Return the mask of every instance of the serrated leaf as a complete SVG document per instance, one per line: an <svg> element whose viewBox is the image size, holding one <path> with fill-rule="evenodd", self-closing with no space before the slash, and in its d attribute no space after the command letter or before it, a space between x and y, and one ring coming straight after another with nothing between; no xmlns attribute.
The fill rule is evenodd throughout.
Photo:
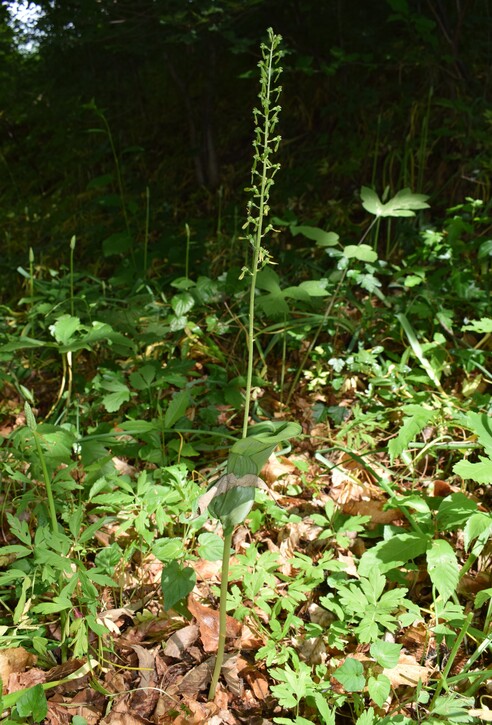
<svg viewBox="0 0 492 725"><path fill-rule="evenodd" d="M380 542L371 548L362 555L359 566L359 572L360 576L374 576L374 569L376 568L383 573L402 566L409 561L413 560L424 553L428 546L429 540L427 536L409 532L405 533L397 534L390 539Z"/></svg>
<svg viewBox="0 0 492 725"><path fill-rule="evenodd" d="M373 249L373 248L366 244L359 244L357 245L348 245L344 247L343 252L343 256L347 259L357 259L357 260L371 263L376 261L378 257L377 253Z"/></svg>
<svg viewBox="0 0 492 725"><path fill-rule="evenodd" d="M115 381L113 386L111 387L116 388L114 391L103 396L102 401L103 405L107 412L116 412L126 402L130 400L130 390L124 383L118 383Z"/></svg>
<svg viewBox="0 0 492 725"><path fill-rule="evenodd" d="M461 331L471 331L476 332L480 334L487 334L492 333L492 318L483 317L479 320L473 320L468 324L461 327Z"/></svg>
<svg viewBox="0 0 492 725"><path fill-rule="evenodd" d="M335 708L331 709L328 705L326 697L319 691L315 691L314 696L315 703L324 725L336 725L335 714Z"/></svg>
<svg viewBox="0 0 492 725"><path fill-rule="evenodd" d="M161 586L164 597L164 610L167 611L176 604L184 599L194 588L196 581L196 576L195 572L191 567L187 567L176 561L172 561L163 568L161 579Z"/></svg>
<svg viewBox="0 0 492 725"><path fill-rule="evenodd" d="M455 530L467 522L471 515L477 511L477 503L461 492L456 492L442 500L437 513L437 525L439 531L448 530Z"/></svg>
<svg viewBox="0 0 492 725"><path fill-rule="evenodd" d="M175 394L169 404L164 417L164 424L166 428L171 428L178 420L184 416L190 402L190 395L188 390L182 390Z"/></svg>
<svg viewBox="0 0 492 725"><path fill-rule="evenodd" d="M419 405L409 405L404 407L404 413L409 416L404 418L403 423L396 437L390 440L388 446L391 462L407 449L409 445L425 427L436 415L436 411L430 410Z"/></svg>
<svg viewBox="0 0 492 725"><path fill-rule="evenodd" d="M444 601L447 601L456 590L459 579L459 571L458 562L455 553L449 542L439 539L433 541L431 546L427 551L427 557L428 571L430 579Z"/></svg>
<svg viewBox="0 0 492 725"><path fill-rule="evenodd" d="M364 669L361 662L351 657L347 657L343 664L334 671L333 676L336 680L342 684L346 692L359 692L363 690L365 685Z"/></svg>
<svg viewBox="0 0 492 725"><path fill-rule="evenodd" d="M390 693L391 689L391 683L388 677L384 674L380 674L376 677L370 677L367 684L368 691L369 695L378 707L382 708Z"/></svg>
<svg viewBox="0 0 492 725"><path fill-rule="evenodd" d="M50 325L49 329L51 333L55 338L57 342L63 345L69 345L72 338L75 333L80 330L81 326L80 318L65 314L58 318L56 322L52 325Z"/></svg>
<svg viewBox="0 0 492 725"><path fill-rule="evenodd" d="M367 187L362 187L360 192L362 201L362 206L370 213L378 217L410 217L415 216L415 210L419 210L429 208L429 204L426 203L427 195L413 193L410 189L406 188L400 191L386 203L383 203L375 191Z"/></svg>
<svg viewBox="0 0 492 725"><path fill-rule="evenodd" d="M40 723L45 719L48 711L48 707L46 697L43 688L39 683L27 690L17 699L15 707L16 707L17 713L21 718L26 718L31 717L35 723Z"/></svg>
<svg viewBox="0 0 492 725"><path fill-rule="evenodd" d="M484 512L477 512L468 519L463 530L465 551L469 549L471 542L476 541L471 551L475 556L479 555L492 534L492 515Z"/></svg>
<svg viewBox="0 0 492 725"><path fill-rule="evenodd" d="M355 725L374 725L375 721L375 713L373 707L370 707L362 713L358 718Z"/></svg>
<svg viewBox="0 0 492 725"><path fill-rule="evenodd" d="M478 592L475 598L474 604L474 608L479 608L483 606L486 602L492 599L492 588L488 588Z"/></svg>
<svg viewBox="0 0 492 725"><path fill-rule="evenodd" d="M394 668L398 662L402 646L398 644L381 640L372 643L370 649L371 656L384 668Z"/></svg>
<svg viewBox="0 0 492 725"><path fill-rule="evenodd" d="M453 466L453 472L465 479L471 479L481 484L492 484L492 459L479 456L479 462L474 463L464 460L459 462Z"/></svg>
<svg viewBox="0 0 492 725"><path fill-rule="evenodd" d="M291 232L293 236L300 234L311 240L316 242L317 246L324 247L328 247L337 246L339 239L339 235L333 232L327 232L317 227L303 225L299 226L291 226Z"/></svg>

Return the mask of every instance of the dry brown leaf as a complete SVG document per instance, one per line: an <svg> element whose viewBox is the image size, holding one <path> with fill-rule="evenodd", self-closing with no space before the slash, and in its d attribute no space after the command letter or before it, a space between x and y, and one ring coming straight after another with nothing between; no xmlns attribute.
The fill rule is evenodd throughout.
<svg viewBox="0 0 492 725"><path fill-rule="evenodd" d="M398 664L393 668L389 669L385 668L383 672L390 680L392 687L405 686L416 687L420 680L422 684L426 684L431 674L431 670L427 667L420 665L414 656L401 653Z"/></svg>
<svg viewBox="0 0 492 725"><path fill-rule="evenodd" d="M239 676L240 670L244 668L247 664L238 654L225 655L221 672L226 682L228 689L234 696L239 697L243 694L243 683Z"/></svg>
<svg viewBox="0 0 492 725"><path fill-rule="evenodd" d="M0 677L3 683L4 688L6 688L9 678L12 673L21 673L28 667L34 665L36 662L36 657L28 652L22 647L13 648L0 650Z"/></svg>
<svg viewBox="0 0 492 725"><path fill-rule="evenodd" d="M383 510L384 505L384 501L371 499L372 500L352 500L348 501L342 505L342 512L347 515L353 516L357 515L370 516L372 524L389 524L402 519L402 514L396 509L391 509Z"/></svg>
<svg viewBox="0 0 492 725"><path fill-rule="evenodd" d="M38 668L34 668L34 667L23 673L11 673L7 685L7 690L9 693L28 688L38 684L42 684L46 682L46 672Z"/></svg>
<svg viewBox="0 0 492 725"><path fill-rule="evenodd" d="M331 470L332 486L331 494L333 499L339 503L344 504L350 501L356 501L376 499L381 499L383 495L381 491L373 482L373 478L368 471L361 463L343 452Z"/></svg>
<svg viewBox="0 0 492 725"><path fill-rule="evenodd" d="M205 689L211 680L215 663L215 657L209 657L209 658L186 673L179 686L179 691L184 694L189 695L195 695L201 690Z"/></svg>
<svg viewBox="0 0 492 725"><path fill-rule="evenodd" d="M295 466L285 458L280 459L273 453L272 453L261 472L262 477L268 485L273 485L282 475L291 474L297 470Z"/></svg>
<svg viewBox="0 0 492 725"><path fill-rule="evenodd" d="M483 708L469 710L468 713L471 717L476 717L480 719L484 722L492 722L492 710L485 707L481 707Z"/></svg>
<svg viewBox="0 0 492 725"><path fill-rule="evenodd" d="M188 598L188 609L197 621L204 650L208 652L216 651L218 644L219 622L219 612L201 604L190 594ZM227 618L227 627L226 636L232 638L238 637L241 629L241 624L229 615Z"/></svg>
<svg viewBox="0 0 492 725"><path fill-rule="evenodd" d="M199 634L198 626L191 624L180 629L171 636L167 642L164 651L164 655L170 657L181 660L183 655L196 640Z"/></svg>

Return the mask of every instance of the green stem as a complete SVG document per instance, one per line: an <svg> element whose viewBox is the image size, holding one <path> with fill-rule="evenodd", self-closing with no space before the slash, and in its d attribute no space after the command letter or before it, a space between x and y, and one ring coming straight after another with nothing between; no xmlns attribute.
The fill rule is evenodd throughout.
<svg viewBox="0 0 492 725"><path fill-rule="evenodd" d="M451 669L460 646L471 624L473 617L473 611L466 618L463 626L460 632L459 632L442 673L441 677L437 684L433 697L429 705L429 711L432 712L432 708L445 684L447 685L447 677Z"/></svg>
<svg viewBox="0 0 492 725"><path fill-rule="evenodd" d="M216 689L221 672L225 649L227 617L227 600L230 556L233 531L224 535L224 546L222 563L221 580L219 617L219 634L218 647L214 671L210 687L208 699L213 700L215 696Z"/></svg>
<svg viewBox="0 0 492 725"><path fill-rule="evenodd" d="M74 316L74 252L76 244L76 236L72 236L70 243L70 305L71 315Z"/></svg>
<svg viewBox="0 0 492 725"><path fill-rule="evenodd" d="M44 454L42 449L37 431L33 430L32 432L34 437L36 447L43 474L47 496L52 530L54 534L58 529L58 525L54 500L50 477L48 471Z"/></svg>

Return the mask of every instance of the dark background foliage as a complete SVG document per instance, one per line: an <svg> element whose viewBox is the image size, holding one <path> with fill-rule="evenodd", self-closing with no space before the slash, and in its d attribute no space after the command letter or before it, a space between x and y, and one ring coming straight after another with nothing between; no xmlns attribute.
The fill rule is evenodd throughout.
<svg viewBox="0 0 492 725"><path fill-rule="evenodd" d="M2 2L0 20L0 165L1 221L4 252L2 266L7 271L26 260L29 246L48 259L59 256L73 233L81 240L77 253L84 263L106 264L115 251L126 254L130 236L137 246L144 232L148 208L151 259L173 261L173 251L181 243L184 224L190 222L199 238L208 239L207 260L221 255L224 244L240 228L251 159L252 109L256 102L258 43L270 25L283 36L285 51L282 100L280 160L282 164L274 196L274 211L340 231L357 222L358 190L362 184L394 193L404 186L430 195L433 208L439 210L468 196L489 200L491 155L489 110L492 13L490 0L382 0L374 4L358 0L141 0L42 0L37 4L43 12L32 32L30 52L18 48L21 29L9 20L9 2Z"/></svg>

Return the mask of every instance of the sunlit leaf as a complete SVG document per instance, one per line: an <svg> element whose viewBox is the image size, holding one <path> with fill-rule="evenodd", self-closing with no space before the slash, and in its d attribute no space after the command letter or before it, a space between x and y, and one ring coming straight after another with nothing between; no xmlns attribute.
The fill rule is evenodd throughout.
<svg viewBox="0 0 492 725"><path fill-rule="evenodd" d="M362 206L370 213L378 217L408 217L415 216L415 211L418 210L429 208L429 204L425 203L429 196L422 194L417 194L412 192L407 188L400 191L386 203L383 203L375 191L367 187L363 186L361 189Z"/></svg>
<svg viewBox="0 0 492 725"><path fill-rule="evenodd" d="M428 571L430 579L444 601L450 598L455 591L459 580L459 569L456 555L450 544L446 540L438 539L433 541L431 546L427 551L427 557Z"/></svg>

